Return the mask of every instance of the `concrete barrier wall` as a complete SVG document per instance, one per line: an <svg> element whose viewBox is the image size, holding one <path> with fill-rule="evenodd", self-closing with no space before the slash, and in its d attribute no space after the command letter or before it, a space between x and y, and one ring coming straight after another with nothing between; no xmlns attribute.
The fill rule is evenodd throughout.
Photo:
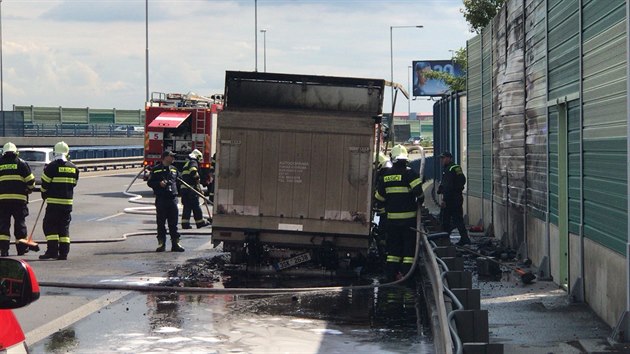
<svg viewBox="0 0 630 354"><path fill-rule="evenodd" d="M625 288L626 284L625 280L626 276L625 257L585 237L584 241L585 287L585 300L591 307L606 323L612 327L616 325L619 315L623 313L625 309L626 293Z"/></svg>
<svg viewBox="0 0 630 354"><path fill-rule="evenodd" d="M582 261L580 256L581 244L581 237L575 234L569 233L569 243L568 247L569 253L569 287L571 294L575 296L574 301L576 301L582 297L580 288L576 287L581 280L582 275L581 273Z"/></svg>
<svg viewBox="0 0 630 354"><path fill-rule="evenodd" d="M560 273L559 254L560 250L559 237L559 233L558 226L551 224L549 226L550 248L550 261L551 275L555 283L559 285Z"/></svg>
<svg viewBox="0 0 630 354"><path fill-rule="evenodd" d="M534 266L539 267L545 256L547 256L547 234L545 221L539 219L528 214L526 222L527 222L527 239L528 257L531 259ZM545 271L544 277L548 277L547 270L543 270Z"/></svg>
<svg viewBox="0 0 630 354"><path fill-rule="evenodd" d="M482 201L479 197L467 196L467 200L464 204L466 208L465 214L466 214L469 225L477 225L482 219L481 211Z"/></svg>

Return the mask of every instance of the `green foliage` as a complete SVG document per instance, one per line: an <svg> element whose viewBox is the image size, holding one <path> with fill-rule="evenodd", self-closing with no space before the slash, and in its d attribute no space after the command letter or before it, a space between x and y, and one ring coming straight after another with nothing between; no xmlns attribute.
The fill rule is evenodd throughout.
<svg viewBox="0 0 630 354"><path fill-rule="evenodd" d="M462 68L462 76L457 77L445 72L441 72L431 71L425 72L425 76L430 79L437 79L442 80L450 87L451 91L464 91L466 88L466 82L467 60L466 48L461 48L456 51L453 57L453 62L457 65Z"/></svg>
<svg viewBox="0 0 630 354"><path fill-rule="evenodd" d="M465 8L460 10L471 27L471 32L480 33L483 28L487 26L494 17L505 2L505 0L463 0L463 4Z"/></svg>

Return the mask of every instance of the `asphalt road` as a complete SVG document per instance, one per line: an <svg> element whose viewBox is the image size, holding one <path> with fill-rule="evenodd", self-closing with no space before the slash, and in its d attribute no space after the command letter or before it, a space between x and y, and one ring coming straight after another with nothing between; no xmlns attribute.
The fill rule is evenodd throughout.
<svg viewBox="0 0 630 354"><path fill-rule="evenodd" d="M409 289L332 294L265 296L153 294L132 292L43 287L41 299L16 312L33 353L63 352L78 353L128 352L271 353L283 352L294 353L376 352L383 353L432 353L432 345L420 320L422 309L421 300ZM106 283L138 284L155 283L165 280L166 272L190 259L210 257L219 253L210 242L210 229L203 235L182 236L181 243L186 253L154 252L157 242L154 236L122 237L127 233L155 231L154 215L126 214L125 208L147 208L151 205L132 204L123 193L138 171L83 173L76 189L71 228L71 250L67 261L41 261L36 257L44 252L45 244L39 253L29 252L24 258L33 266L39 282ZM26 220L30 230L42 201L38 194L32 194L30 207L31 214ZM151 192L140 179L130 191L141 194L148 203L152 201ZM41 219L33 234L36 240L42 240Z"/></svg>

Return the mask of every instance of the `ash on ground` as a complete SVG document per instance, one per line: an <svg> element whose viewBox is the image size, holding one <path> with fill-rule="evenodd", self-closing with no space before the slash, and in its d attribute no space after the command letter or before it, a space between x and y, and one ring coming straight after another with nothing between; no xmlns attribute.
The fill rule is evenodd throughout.
<svg viewBox="0 0 630 354"><path fill-rule="evenodd" d="M230 266L230 254L223 254L208 258L202 258L190 259L184 265L179 265L174 269L167 271L168 279L159 285L178 287L213 287L213 284L225 281L224 271Z"/></svg>

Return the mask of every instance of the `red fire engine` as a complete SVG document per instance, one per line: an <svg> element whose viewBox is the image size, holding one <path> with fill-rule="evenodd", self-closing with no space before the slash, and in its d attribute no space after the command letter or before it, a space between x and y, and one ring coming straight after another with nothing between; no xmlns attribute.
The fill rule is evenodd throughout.
<svg viewBox="0 0 630 354"><path fill-rule="evenodd" d="M192 150L196 149L202 152L204 161L200 163L201 184L208 185L210 181L209 173L212 163L212 157L216 151L217 125L217 113L223 109L223 95L213 95L209 97L200 96L193 93L184 94L172 93L167 94L154 92L146 107L144 154L144 165L148 169L160 162L163 151L170 150L177 154L175 161L176 166L181 168Z"/></svg>

